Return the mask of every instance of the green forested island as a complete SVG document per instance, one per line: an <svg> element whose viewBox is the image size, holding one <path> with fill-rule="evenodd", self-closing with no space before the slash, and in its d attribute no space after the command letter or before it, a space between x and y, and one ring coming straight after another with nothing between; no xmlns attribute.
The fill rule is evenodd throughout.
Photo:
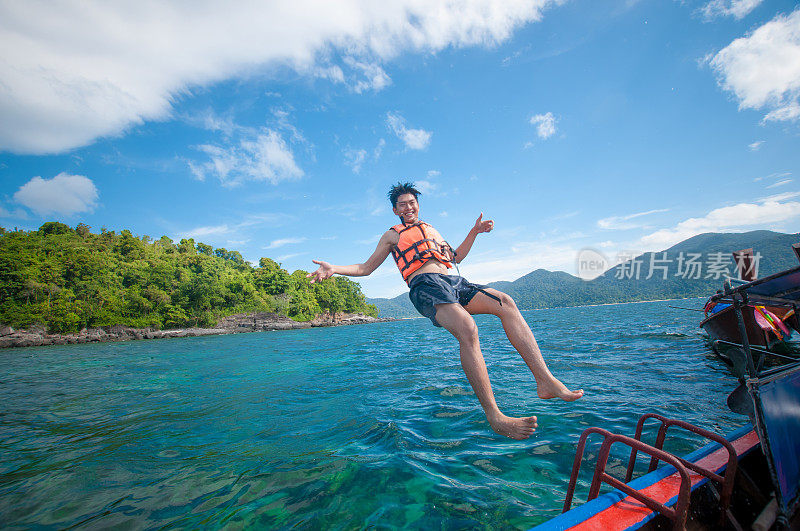
<svg viewBox="0 0 800 531"><path fill-rule="evenodd" d="M136 237L128 229L117 233L103 228L98 235L82 222L74 228L59 222L46 222L36 231L0 229L0 324L23 328L39 324L56 333L71 333L86 328L117 325L161 329L189 326L212 327L221 317L244 312L272 312L305 322L322 313L350 312L377 316L377 307L367 303L358 284L342 276L317 284L309 284L306 271L298 270L290 274L271 258L261 258L258 267L252 266L238 253L184 238L176 244L166 235L155 241L147 236Z"/></svg>

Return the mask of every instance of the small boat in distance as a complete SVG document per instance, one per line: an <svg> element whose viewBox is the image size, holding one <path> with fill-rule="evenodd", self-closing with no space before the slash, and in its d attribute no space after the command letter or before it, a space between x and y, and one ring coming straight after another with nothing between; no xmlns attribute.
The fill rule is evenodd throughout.
<svg viewBox="0 0 800 531"><path fill-rule="evenodd" d="M800 290L800 276L793 274L798 268L790 269L762 279L756 279L752 264L752 248L733 253L742 280L726 279L722 289L710 298L704 306L705 317L699 326L706 331L715 349L719 352L718 345L731 344L744 345L742 329L746 331L747 344L769 350L784 349L786 341L790 339L793 330L800 333L800 322L796 305L769 299L771 294L778 299ZM743 300L737 312L729 295L735 291L749 292L750 287L755 287L754 294L759 292L759 286L766 284L769 288L770 295L765 295L761 300ZM800 261L800 244L795 244L793 248Z"/></svg>

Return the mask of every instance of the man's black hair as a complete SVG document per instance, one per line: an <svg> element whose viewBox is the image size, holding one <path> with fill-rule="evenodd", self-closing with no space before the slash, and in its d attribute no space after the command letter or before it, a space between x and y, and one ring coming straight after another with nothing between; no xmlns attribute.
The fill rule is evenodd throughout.
<svg viewBox="0 0 800 531"><path fill-rule="evenodd" d="M400 182L391 187L388 196L393 208L395 207L399 196L406 194L412 194L416 200L421 193L415 187L414 183L408 182L404 183Z"/></svg>

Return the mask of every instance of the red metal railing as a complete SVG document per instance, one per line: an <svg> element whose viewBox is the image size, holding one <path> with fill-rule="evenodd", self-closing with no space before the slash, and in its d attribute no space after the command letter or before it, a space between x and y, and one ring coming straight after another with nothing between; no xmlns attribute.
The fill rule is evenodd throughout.
<svg viewBox="0 0 800 531"><path fill-rule="evenodd" d="M667 431L671 427L675 426L702 436L721 445L728 452L728 462L724 476L703 468L694 463L685 460L681 458L677 458L685 467L721 485L720 504L720 526L723 522L730 503L737 467L737 454L731 443L719 435L683 421L667 418L657 414L650 413L642 416L638 422L634 438L640 441L644 424L648 419L653 418L660 422L659 430L654 447L658 450L662 450ZM632 447L626 474L625 483L631 480L636 459L637 449ZM653 472L656 468L659 460L656 456L651 456L648 472Z"/></svg>
<svg viewBox="0 0 800 531"><path fill-rule="evenodd" d="M593 500L598 496L601 483L606 483L639 501L651 509L659 512L671 520L675 529L684 529L687 517L691 487L690 477L686 468L677 457L646 444L639 440L629 437L612 433L600 428L587 428L580 437L564 504L563 513L570 509L587 439L590 434L597 433L603 436L604 440L601 446L592 482L589 493L588 500ZM605 470L611 447L614 443L622 443L636 450L645 453L658 460L671 464L678 472L681 480L677 501L674 509L664 505L634 489L618 479L606 473Z"/></svg>

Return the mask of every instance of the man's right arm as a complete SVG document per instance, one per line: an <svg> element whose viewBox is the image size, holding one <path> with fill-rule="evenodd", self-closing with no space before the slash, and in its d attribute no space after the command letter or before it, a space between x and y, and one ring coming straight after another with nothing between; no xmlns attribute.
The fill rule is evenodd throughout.
<svg viewBox="0 0 800 531"><path fill-rule="evenodd" d="M399 240L399 236L395 231L389 230L383 235L379 241L375 251L364 263L349 265L334 265L323 261L311 260L320 267L315 271L306 276L311 278L311 283L319 282L328 278L335 274L350 276L368 276L383 263L393 248Z"/></svg>

